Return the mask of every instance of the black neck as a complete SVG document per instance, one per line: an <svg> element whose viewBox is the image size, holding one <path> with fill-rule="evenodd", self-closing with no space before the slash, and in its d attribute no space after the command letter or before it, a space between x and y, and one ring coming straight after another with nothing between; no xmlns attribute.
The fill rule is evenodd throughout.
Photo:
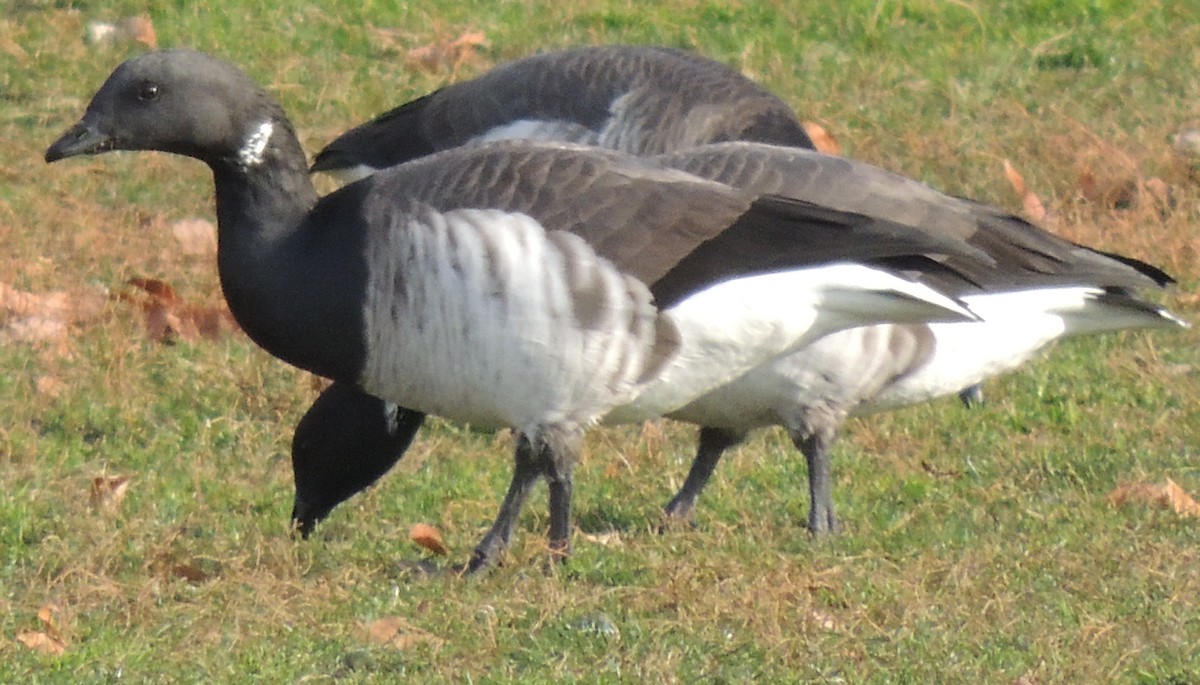
<svg viewBox="0 0 1200 685"><path fill-rule="evenodd" d="M215 183L219 249L218 264L223 291L235 319L252 339L270 353L294 365L320 375L355 383L363 355L361 297L365 288L366 270L361 231L340 229L332 223L340 218L336 200L322 203L331 207L316 218L309 216L319 201L307 172L303 153L290 137L278 143L273 140L260 163L246 168L235 160L210 161Z"/></svg>

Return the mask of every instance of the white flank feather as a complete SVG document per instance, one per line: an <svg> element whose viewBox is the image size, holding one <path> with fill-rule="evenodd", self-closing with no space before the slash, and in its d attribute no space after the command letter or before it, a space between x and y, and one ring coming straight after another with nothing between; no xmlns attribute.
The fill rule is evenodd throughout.
<svg viewBox="0 0 1200 685"><path fill-rule="evenodd" d="M673 361L634 401L611 411L603 421L607 423L636 422L668 413L757 367L766 364L833 331L882 322L914 322L974 319L973 315L960 304L927 287L876 269L854 264L837 264L813 268L769 273L725 281L690 296L667 312L680 331L683 346Z"/></svg>

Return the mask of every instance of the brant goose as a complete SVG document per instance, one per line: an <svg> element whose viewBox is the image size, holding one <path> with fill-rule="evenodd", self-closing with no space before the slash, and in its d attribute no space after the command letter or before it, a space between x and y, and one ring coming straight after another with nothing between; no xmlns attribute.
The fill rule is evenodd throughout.
<svg viewBox="0 0 1200 685"><path fill-rule="evenodd" d="M453 84L385 113L342 134L317 154L310 170L330 173L347 182L436 151L475 142L504 139L535 139L583 143L646 156L727 140L751 140L812 149L812 142L787 104L730 66L692 53L664 47L611 45L575 48L531 56L503 64L472 80ZM424 420L422 413L364 395L358 389L335 383L320 396L296 427L292 448L296 495L291 518L304 538L339 503L373 483L400 458Z"/></svg>
<svg viewBox="0 0 1200 685"><path fill-rule="evenodd" d="M215 182L221 286L234 317L256 343L284 361L407 407L484 427L511 427L518 431L514 476L497 518L470 558L469 571L488 565L506 546L526 495L538 478L545 477L550 489L550 547L559 555L568 554L573 463L584 429L612 412L643 419L669 412L740 375L836 330L874 323L977 320L962 304L925 285L895 276L890 267L935 273L948 281L966 279L938 260L947 256L990 261L962 240L937 238L892 222L828 209L788 198L750 193L624 154L566 145L510 141L450 149L395 167L318 199L291 124L277 103L238 68L202 52L167 49L121 63L94 96L81 120L47 149L46 161L116 150L153 150L190 156L208 164Z"/></svg>
<svg viewBox="0 0 1200 685"><path fill-rule="evenodd" d="M1167 286L1173 281L1165 273L1138 260L1099 252L1061 239L1001 209L948 196L915 181L860 162L808 151L749 143L728 143L701 147L658 157L663 164L759 193L776 193L834 208L918 226L931 233L958 237L986 252L996 261L991 265L950 257L946 263L971 276L971 284L944 283L982 315L985 322L917 325L881 325L838 332L765 365L669 414L701 426L699 450L685 484L666 507L667 515L686 518L724 450L741 442L757 426L784 425L808 461L811 499L809 529L820 533L838 527L832 506L829 450L845 418L901 407L948 394L1019 366L1050 342L1065 336L1125 329L1186 326L1167 311L1136 297L1136 289ZM388 431L359 434L338 444L336 428L318 436L316 428L331 421L315 421L298 429L292 451L297 478L296 521L305 532L342 500L383 475L399 458L420 421L411 419ZM358 397L361 410L375 417L383 414L381 401Z"/></svg>
<svg viewBox="0 0 1200 685"><path fill-rule="evenodd" d="M729 66L689 52L662 47L613 45L569 49L527 57L498 66L473 80L453 84L401 106L344 133L317 154L311 170L330 172L348 181L436 151L480 141L518 138L573 142L643 155L659 154L713 142L748 140L812 149L813 144L785 102Z"/></svg>

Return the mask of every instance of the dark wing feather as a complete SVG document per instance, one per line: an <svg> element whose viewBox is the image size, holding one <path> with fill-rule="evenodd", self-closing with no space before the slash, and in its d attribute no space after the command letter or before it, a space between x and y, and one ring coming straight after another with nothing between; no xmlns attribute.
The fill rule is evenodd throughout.
<svg viewBox="0 0 1200 685"><path fill-rule="evenodd" d="M311 172L326 172L366 165L376 169L388 167L403 161L427 155L438 149L435 144L422 130L422 122L426 114L426 108L439 96L440 90L404 104L344 133L317 154L311 167Z"/></svg>
<svg viewBox="0 0 1200 685"><path fill-rule="evenodd" d="M711 142L741 139L812 148L812 143L786 103L727 65L687 52L648 46L600 46L546 53L503 64L474 79L454 84L394 109L339 136L316 156L312 171L329 171L366 164L377 169L395 165L435 151L459 146L496 127L524 119L564 122L599 131L614 114L614 101L623 96L621 118L631 132L621 136L620 149L637 154L653 154Z"/></svg>
<svg viewBox="0 0 1200 685"><path fill-rule="evenodd" d="M1137 260L1097 251L1060 238L1002 209L946 195L915 181L861 162L808 151L732 142L659 157L664 164L757 193L776 193L845 211L891 220L951 239L961 240L988 254L995 263L947 257L945 264L981 287L992 289L1084 283L1130 288L1161 286L1173 281L1165 272Z"/></svg>

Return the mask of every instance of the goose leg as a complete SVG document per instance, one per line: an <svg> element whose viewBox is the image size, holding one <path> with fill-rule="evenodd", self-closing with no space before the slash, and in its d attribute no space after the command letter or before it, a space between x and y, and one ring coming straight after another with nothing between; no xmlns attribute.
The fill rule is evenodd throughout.
<svg viewBox="0 0 1200 685"><path fill-rule="evenodd" d="M514 474L497 516L491 527L476 547L466 568L466 572L474 572L492 563L497 555L507 548L517 519L532 486L545 470L539 459L539 454L533 448L527 435L523 432L518 434L514 457L515 467Z"/></svg>
<svg viewBox="0 0 1200 685"><path fill-rule="evenodd" d="M840 529L840 525L835 516L831 493L832 487L830 448L836 437L836 431L819 429L802 436L793 434L793 441L797 448L805 455L808 466L810 497L811 501L808 526L810 531L815 534L837 533Z"/></svg>
<svg viewBox="0 0 1200 685"><path fill-rule="evenodd" d="M737 433L724 429L709 427L702 427L699 432L698 449L684 484L670 502L665 506L664 512L667 517L677 520L691 519L697 498L705 487L724 451L741 443L746 438L746 433Z"/></svg>
<svg viewBox="0 0 1200 685"><path fill-rule="evenodd" d="M555 430L552 435L544 435L539 446L544 473L549 489L549 507L550 525L548 538L551 555L558 560L565 560L570 554L571 512L573 489L573 468L582 444L582 431L574 429Z"/></svg>
<svg viewBox="0 0 1200 685"><path fill-rule="evenodd" d="M975 384L963 389L957 394L964 407L970 409L984 404L984 396L981 384Z"/></svg>

